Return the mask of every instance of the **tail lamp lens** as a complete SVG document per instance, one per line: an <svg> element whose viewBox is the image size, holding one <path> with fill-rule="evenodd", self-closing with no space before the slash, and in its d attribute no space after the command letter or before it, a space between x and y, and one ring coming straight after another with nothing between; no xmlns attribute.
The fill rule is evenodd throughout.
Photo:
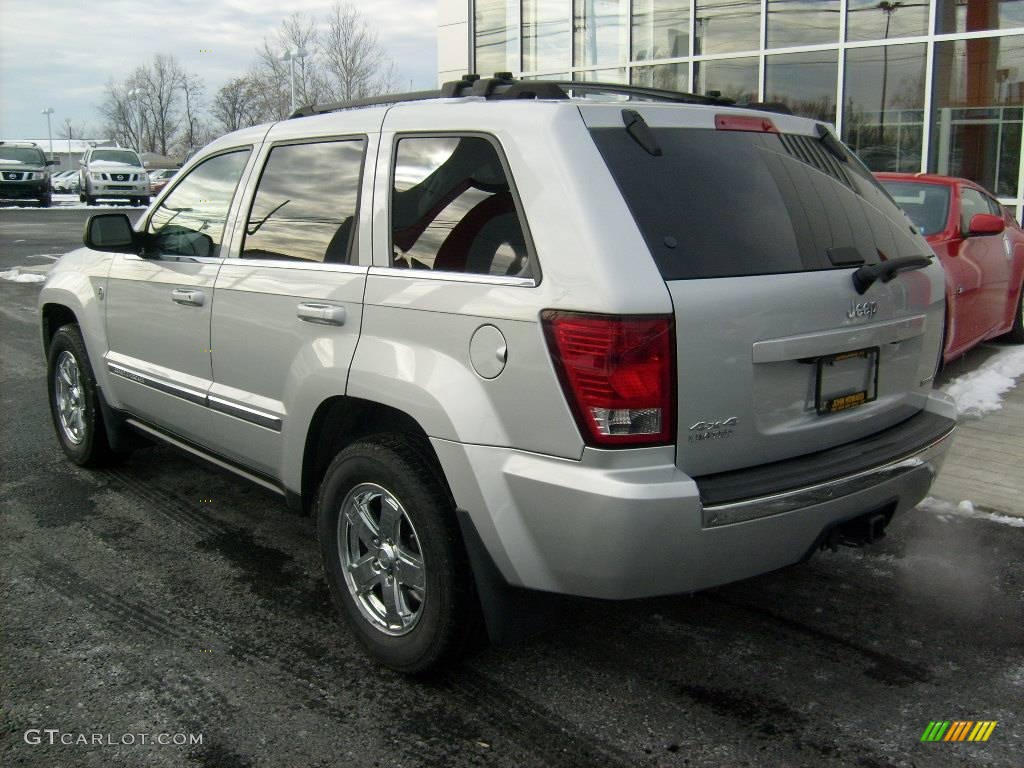
<svg viewBox="0 0 1024 768"><path fill-rule="evenodd" d="M541 316L551 354L564 391L586 442L599 447L618 447L673 443L675 409L673 320L671 316L612 316L572 313L547 310Z"/></svg>

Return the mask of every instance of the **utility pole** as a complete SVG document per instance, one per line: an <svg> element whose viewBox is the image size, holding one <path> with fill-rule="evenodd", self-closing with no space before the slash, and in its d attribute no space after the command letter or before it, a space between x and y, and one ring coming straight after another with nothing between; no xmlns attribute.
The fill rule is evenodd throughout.
<svg viewBox="0 0 1024 768"><path fill-rule="evenodd" d="M288 48L280 58L280 60L289 62L290 84L290 114L295 112L296 108L295 91L295 80L294 63L296 59L304 60L308 53L305 49L299 48L294 53Z"/></svg>

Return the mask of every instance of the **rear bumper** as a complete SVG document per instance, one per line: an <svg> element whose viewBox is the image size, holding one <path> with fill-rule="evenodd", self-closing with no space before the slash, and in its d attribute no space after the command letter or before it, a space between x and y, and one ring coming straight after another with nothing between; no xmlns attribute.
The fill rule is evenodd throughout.
<svg viewBox="0 0 1024 768"><path fill-rule="evenodd" d="M580 462L492 447L465 445L442 440L432 440L460 508L466 511L496 567L509 584L530 589L598 598L623 599L696 591L771 571L802 560L831 526L875 510L902 512L922 500L939 470L954 431L947 400L934 394L927 409L947 420L947 430L902 455L892 455L880 464L785 492L729 502L760 513L734 520L713 519L702 504L698 483L675 467L672 447L632 451L586 451Z"/></svg>

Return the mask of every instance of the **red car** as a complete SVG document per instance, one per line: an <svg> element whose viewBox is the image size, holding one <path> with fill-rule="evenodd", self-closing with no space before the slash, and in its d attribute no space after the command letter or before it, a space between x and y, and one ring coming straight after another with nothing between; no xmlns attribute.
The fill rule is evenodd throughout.
<svg viewBox="0 0 1024 768"><path fill-rule="evenodd" d="M983 188L967 179L935 175L899 173L877 173L876 177L931 245L945 269L947 309L943 360L947 362L986 340L1001 336L1014 343L1024 343L1024 308L1021 303L1024 290L1024 233L1012 215Z"/></svg>

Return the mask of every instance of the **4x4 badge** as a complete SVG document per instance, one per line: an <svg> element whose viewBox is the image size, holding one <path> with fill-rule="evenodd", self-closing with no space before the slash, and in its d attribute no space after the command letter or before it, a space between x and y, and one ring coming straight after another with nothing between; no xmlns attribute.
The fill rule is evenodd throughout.
<svg viewBox="0 0 1024 768"><path fill-rule="evenodd" d="M697 431L706 431L731 427L736 426L738 419L736 416L717 421L708 421L702 420L697 422L688 429L692 432Z"/></svg>

